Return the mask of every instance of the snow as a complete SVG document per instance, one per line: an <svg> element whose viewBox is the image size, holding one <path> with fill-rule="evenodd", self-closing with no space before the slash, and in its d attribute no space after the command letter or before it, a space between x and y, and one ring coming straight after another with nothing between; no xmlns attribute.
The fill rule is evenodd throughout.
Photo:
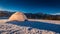
<svg viewBox="0 0 60 34"><path fill-rule="evenodd" d="M58 20L49 20L37 19L28 19L28 21L35 21L47 23L55 24L59 24L60 26L60 21Z"/></svg>
<svg viewBox="0 0 60 34"><path fill-rule="evenodd" d="M39 33L46 34L58 34L60 33L56 33L51 31L44 30L41 30L34 28L29 27L19 26L11 24L0 24L0 34L41 34Z"/></svg>
<svg viewBox="0 0 60 34"><path fill-rule="evenodd" d="M60 25L56 24L58 25L54 24L46 23L33 21L26 21L22 22L16 21L9 21L6 19L7 20L2 19L4 20L0 20L0 34L60 34L60 27L59 29ZM8 21L8 22L7 23L7 21ZM2 23L3 22L5 23ZM38 26L38 27L37 28L37 26ZM42 29L41 30L41 28L42 28ZM47 29L44 29L45 28Z"/></svg>
<svg viewBox="0 0 60 34"><path fill-rule="evenodd" d="M53 13L55 14L50 14L53 15L60 15L60 13Z"/></svg>

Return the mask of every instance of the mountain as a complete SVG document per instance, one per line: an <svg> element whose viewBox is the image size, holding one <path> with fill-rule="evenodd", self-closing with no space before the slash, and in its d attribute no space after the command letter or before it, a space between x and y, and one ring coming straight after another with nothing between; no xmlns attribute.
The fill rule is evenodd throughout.
<svg viewBox="0 0 60 34"><path fill-rule="evenodd" d="M30 19L42 19L53 20L60 20L60 14L59 16L60 13L53 14L49 14L39 13L24 13L24 16L25 14L27 18ZM4 17L5 18L6 17L8 18L14 13L16 12L4 11L0 11L0 18Z"/></svg>
<svg viewBox="0 0 60 34"><path fill-rule="evenodd" d="M60 15L60 13L53 13L55 14L50 14L53 15Z"/></svg>
<svg viewBox="0 0 60 34"><path fill-rule="evenodd" d="M10 17L13 13L16 13L14 12L4 11L0 11L0 18L6 18Z"/></svg>
<svg viewBox="0 0 60 34"><path fill-rule="evenodd" d="M53 20L60 20L60 15L53 15L49 14L39 13L31 14L33 13L26 13L24 14L28 17L26 18L33 19L42 19Z"/></svg>

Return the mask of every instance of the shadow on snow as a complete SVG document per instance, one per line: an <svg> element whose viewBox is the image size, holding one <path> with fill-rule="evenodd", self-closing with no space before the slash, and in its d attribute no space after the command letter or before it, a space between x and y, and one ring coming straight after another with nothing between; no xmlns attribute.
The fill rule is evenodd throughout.
<svg viewBox="0 0 60 34"><path fill-rule="evenodd" d="M25 26L35 28L44 30L53 31L59 33L60 33L60 25L47 23L40 22L28 21L21 22L17 21L11 21L6 23L15 24L19 26Z"/></svg>

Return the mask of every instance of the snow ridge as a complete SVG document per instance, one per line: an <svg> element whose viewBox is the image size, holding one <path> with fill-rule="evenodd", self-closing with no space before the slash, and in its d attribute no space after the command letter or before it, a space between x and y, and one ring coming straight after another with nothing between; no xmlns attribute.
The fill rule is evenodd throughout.
<svg viewBox="0 0 60 34"><path fill-rule="evenodd" d="M19 26L11 24L0 24L0 34L60 34L55 32L44 30L42 30L34 28L22 26Z"/></svg>

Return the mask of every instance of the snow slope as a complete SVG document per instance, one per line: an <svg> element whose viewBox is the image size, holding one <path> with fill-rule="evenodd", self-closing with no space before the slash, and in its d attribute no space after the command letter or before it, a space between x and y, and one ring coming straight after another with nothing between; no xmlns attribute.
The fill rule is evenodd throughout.
<svg viewBox="0 0 60 34"><path fill-rule="evenodd" d="M0 20L0 34L60 34L60 25L58 24L53 24L41 22L31 21L23 21L25 22L14 21L2 20ZM7 21L8 21L8 22L7 23ZM3 22L5 23L2 23Z"/></svg>
<svg viewBox="0 0 60 34"><path fill-rule="evenodd" d="M47 23L55 24L59 24L60 26L60 21L58 20L49 20L37 19L28 19L28 21L35 21Z"/></svg>
<svg viewBox="0 0 60 34"><path fill-rule="evenodd" d="M11 24L0 24L0 34L60 34L52 31L42 30L34 28L29 27L19 26Z"/></svg>

